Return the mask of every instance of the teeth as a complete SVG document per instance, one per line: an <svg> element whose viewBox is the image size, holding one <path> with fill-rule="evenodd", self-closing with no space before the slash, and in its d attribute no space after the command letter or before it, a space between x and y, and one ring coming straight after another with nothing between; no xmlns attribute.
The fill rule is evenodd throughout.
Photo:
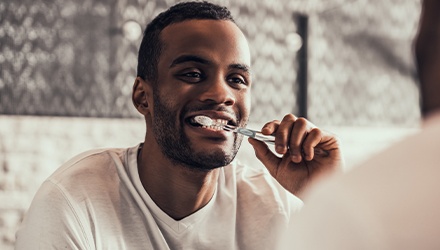
<svg viewBox="0 0 440 250"><path fill-rule="evenodd" d="M223 130L223 126L209 125L211 126L202 126L202 128L214 130Z"/></svg>
<svg viewBox="0 0 440 250"><path fill-rule="evenodd" d="M228 121L223 119L213 119L209 117L205 116L196 116L193 120L203 126L201 127L204 128L214 130L223 130L223 128L226 124L227 126Z"/></svg>
<svg viewBox="0 0 440 250"><path fill-rule="evenodd" d="M219 126L221 126L226 125L228 121L227 120L219 119L213 119L213 123L212 124Z"/></svg>
<svg viewBox="0 0 440 250"><path fill-rule="evenodd" d="M223 130L223 126L227 124L227 121L225 120L217 119L213 119L213 120L212 124L208 126L204 125L202 127L207 129L218 130Z"/></svg>

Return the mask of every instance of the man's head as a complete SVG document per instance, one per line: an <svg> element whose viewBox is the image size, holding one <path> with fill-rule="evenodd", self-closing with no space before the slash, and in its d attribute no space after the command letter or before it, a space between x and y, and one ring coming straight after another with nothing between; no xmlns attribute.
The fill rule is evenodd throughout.
<svg viewBox="0 0 440 250"><path fill-rule="evenodd" d="M206 2L183 2L175 5L166 11L161 13L154 19L149 24L145 30L139 51L138 57L137 76L145 80L155 81L157 77L157 65L158 59L163 48L163 44L160 38L160 35L163 29L172 24L188 20L198 19L199 20L205 19L210 20L228 20L235 23L235 22L229 10L225 7Z"/></svg>
<svg viewBox="0 0 440 250"><path fill-rule="evenodd" d="M242 137L230 132L200 126L194 122L194 116L203 115L234 125L243 126L247 123L250 110L250 90L251 84L249 47L245 36L235 23L227 9L207 3L194 2L178 4L162 14L149 25L139 53L139 64L143 66L142 60L148 61L146 70L139 66L139 75L136 79L133 92L133 103L140 113L144 115L147 125L146 144L158 147L159 154L176 164L199 169L211 169L227 165L233 160L241 143ZM148 32L156 33L148 36ZM157 43L150 41L156 39Z"/></svg>

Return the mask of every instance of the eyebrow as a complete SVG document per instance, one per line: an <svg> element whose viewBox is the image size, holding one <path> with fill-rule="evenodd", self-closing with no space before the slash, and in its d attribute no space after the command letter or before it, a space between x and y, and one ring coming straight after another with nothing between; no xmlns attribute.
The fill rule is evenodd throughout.
<svg viewBox="0 0 440 250"><path fill-rule="evenodd" d="M243 71L249 74L251 73L250 71L250 67L248 65L242 64L232 64L227 68L234 69L238 69Z"/></svg>
<svg viewBox="0 0 440 250"><path fill-rule="evenodd" d="M169 67L171 68L176 66L176 65L188 62L194 62L208 65L212 64L210 61L198 56L192 55L182 55L173 60Z"/></svg>
<svg viewBox="0 0 440 250"><path fill-rule="evenodd" d="M210 61L202 57L194 55L182 55L173 60L169 67L170 68L174 67L180 64L182 64L188 62L194 62L203 64L207 65L211 65L214 64ZM248 65L244 64L236 63L237 64L232 64L227 67L230 69L238 69L250 74L250 68Z"/></svg>

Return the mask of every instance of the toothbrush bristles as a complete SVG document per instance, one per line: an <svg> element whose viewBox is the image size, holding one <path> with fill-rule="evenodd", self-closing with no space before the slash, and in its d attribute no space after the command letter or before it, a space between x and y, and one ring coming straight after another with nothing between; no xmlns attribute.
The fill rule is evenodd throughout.
<svg viewBox="0 0 440 250"><path fill-rule="evenodd" d="M209 117L208 116L204 116L200 115L201 116L195 116L194 119L196 122L203 126L204 126L208 127L213 125L213 120Z"/></svg>

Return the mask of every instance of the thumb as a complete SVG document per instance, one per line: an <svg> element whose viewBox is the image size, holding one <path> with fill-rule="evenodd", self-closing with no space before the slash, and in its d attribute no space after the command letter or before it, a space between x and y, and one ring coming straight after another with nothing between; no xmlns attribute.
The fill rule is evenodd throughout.
<svg viewBox="0 0 440 250"><path fill-rule="evenodd" d="M254 149L256 156L263 164L268 170L272 176L276 176L277 168L281 160L281 159L274 154L268 147L266 143L265 143L251 138L247 139Z"/></svg>

